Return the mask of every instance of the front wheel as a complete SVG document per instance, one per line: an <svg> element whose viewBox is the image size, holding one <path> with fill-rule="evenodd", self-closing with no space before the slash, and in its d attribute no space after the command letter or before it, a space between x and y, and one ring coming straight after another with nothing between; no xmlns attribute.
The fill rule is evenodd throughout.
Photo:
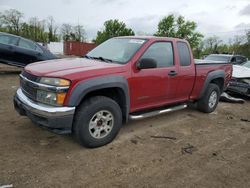
<svg viewBox="0 0 250 188"><path fill-rule="evenodd" d="M77 110L73 127L73 131L75 136L80 143L85 146L90 148L99 147L107 144L111 142L115 138L119 131L122 124L122 113L119 105L113 100L107 97L101 96L97 96L89 99L85 101L80 105L78 110Z"/></svg>
<svg viewBox="0 0 250 188"><path fill-rule="evenodd" d="M206 113L210 113L214 111L216 108L218 104L220 95L220 90L218 86L216 84L210 83L204 95L201 99L199 99L197 106L199 110Z"/></svg>

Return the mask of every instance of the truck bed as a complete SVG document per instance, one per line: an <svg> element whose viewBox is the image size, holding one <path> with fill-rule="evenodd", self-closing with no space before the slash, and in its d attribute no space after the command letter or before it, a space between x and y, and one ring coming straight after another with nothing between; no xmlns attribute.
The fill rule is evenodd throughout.
<svg viewBox="0 0 250 188"><path fill-rule="evenodd" d="M205 83L206 79L210 73L215 71L218 72L225 72L225 82L223 83L226 83L223 88L224 90L227 86L227 83L231 80L232 70L232 64L226 62L216 61L195 60L195 66L196 76L192 93L190 97L191 100L196 99L198 99L202 91L201 90L205 85Z"/></svg>

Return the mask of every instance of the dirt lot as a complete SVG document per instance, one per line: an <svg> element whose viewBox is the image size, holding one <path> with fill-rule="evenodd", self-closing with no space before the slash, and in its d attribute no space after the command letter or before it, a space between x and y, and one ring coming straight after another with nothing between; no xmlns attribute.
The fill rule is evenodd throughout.
<svg viewBox="0 0 250 188"><path fill-rule="evenodd" d="M250 101L243 104L220 103L217 111L211 114L204 114L189 108L178 112L138 121L131 122L123 127L115 141L108 145L97 149L86 149L77 144L70 135L58 135L35 125L28 118L19 116L13 109L12 100L14 93L18 86L18 74L9 72L0 74L1 81L0 92L0 167L0 185L13 184L14 187L214 187L250 187L250 122L241 121L242 118L250 120ZM154 138L150 136L165 136L174 137L173 139L161 138Z"/></svg>

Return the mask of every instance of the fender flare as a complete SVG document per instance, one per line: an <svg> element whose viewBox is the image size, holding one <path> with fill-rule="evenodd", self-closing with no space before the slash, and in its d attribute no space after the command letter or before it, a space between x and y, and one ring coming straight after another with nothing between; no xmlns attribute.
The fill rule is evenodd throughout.
<svg viewBox="0 0 250 188"><path fill-rule="evenodd" d="M122 90L125 97L125 112L126 112L125 116L127 120L130 108L130 104L129 89L128 83L125 77L121 76L105 76L103 77L99 77L79 82L73 89L68 102L68 106L78 106L82 100L88 93L101 89L114 88L118 88Z"/></svg>
<svg viewBox="0 0 250 188"><path fill-rule="evenodd" d="M204 94L206 90L207 89L209 84L210 84L212 80L216 79L221 78L223 79L223 83L225 80L225 71L223 70L214 70L216 71L209 72L203 85L203 87L199 96L200 99ZM223 84L224 86L224 82Z"/></svg>

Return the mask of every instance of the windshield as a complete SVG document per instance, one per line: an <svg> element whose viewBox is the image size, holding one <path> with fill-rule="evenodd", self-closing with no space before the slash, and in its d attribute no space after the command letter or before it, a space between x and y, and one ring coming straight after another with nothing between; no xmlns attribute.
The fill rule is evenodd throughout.
<svg viewBox="0 0 250 188"><path fill-rule="evenodd" d="M242 65L249 68L250 68L250 61L249 61L244 64Z"/></svg>
<svg viewBox="0 0 250 188"><path fill-rule="evenodd" d="M205 60L220 61L226 62L230 62L231 56L227 56L221 55L222 56L218 55L210 55L206 57Z"/></svg>
<svg viewBox="0 0 250 188"><path fill-rule="evenodd" d="M109 62L116 62L122 64L124 64L128 62L140 47L144 44L146 40L140 39L120 38L114 38L108 40L97 47L91 51L85 56L88 58L93 58L103 60L109 60Z"/></svg>

